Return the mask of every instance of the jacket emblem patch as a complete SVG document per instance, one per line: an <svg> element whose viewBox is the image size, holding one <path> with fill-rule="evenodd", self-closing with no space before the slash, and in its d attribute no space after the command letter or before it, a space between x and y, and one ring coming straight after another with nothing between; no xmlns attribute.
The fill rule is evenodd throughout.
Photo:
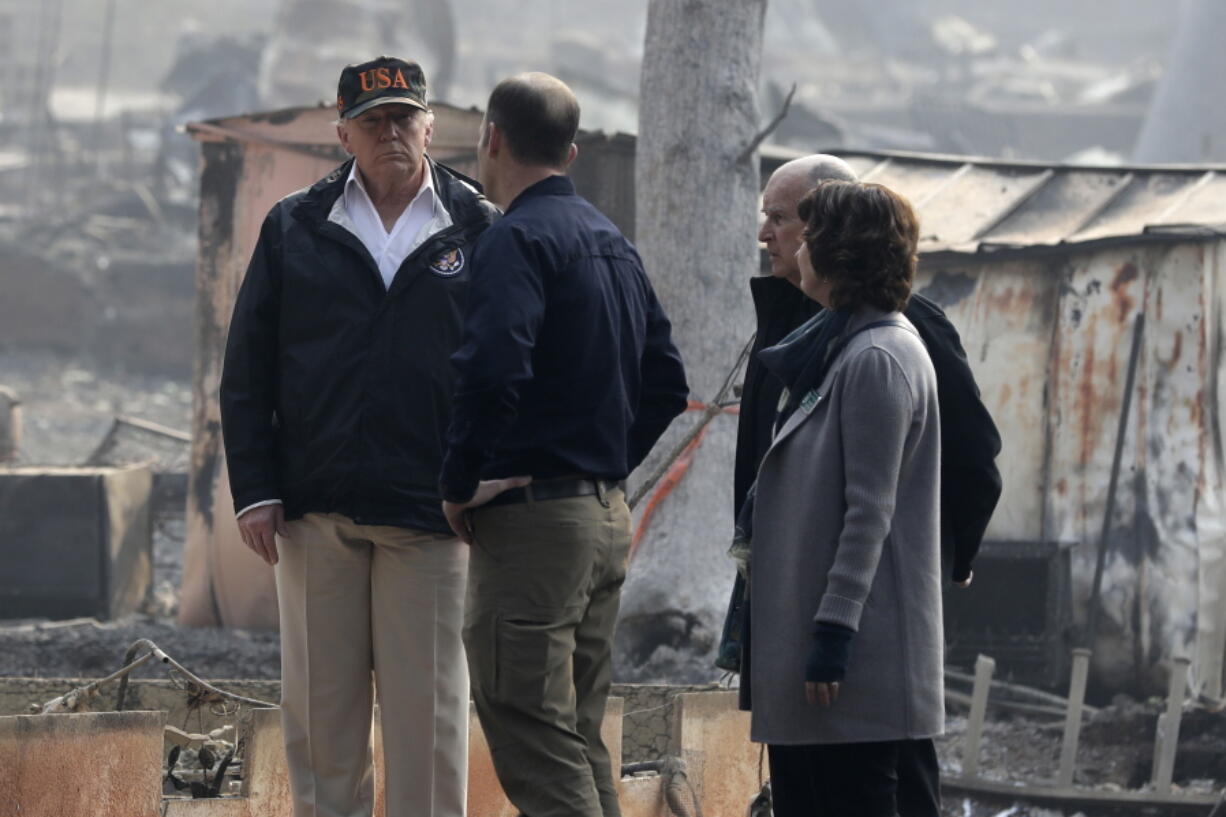
<svg viewBox="0 0 1226 817"><path fill-rule="evenodd" d="M464 267L464 256L460 248L455 248L440 255L431 262L429 269L436 274L449 277L458 274Z"/></svg>

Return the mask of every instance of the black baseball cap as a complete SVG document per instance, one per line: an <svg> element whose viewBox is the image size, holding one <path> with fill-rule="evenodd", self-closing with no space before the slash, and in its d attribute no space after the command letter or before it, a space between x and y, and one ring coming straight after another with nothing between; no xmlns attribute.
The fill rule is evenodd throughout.
<svg viewBox="0 0 1226 817"><path fill-rule="evenodd" d="M342 71L338 85L337 109L341 118L352 118L375 106L392 103L408 104L423 110L428 110L426 99L426 82L423 70L417 62L382 56L365 63L346 66Z"/></svg>

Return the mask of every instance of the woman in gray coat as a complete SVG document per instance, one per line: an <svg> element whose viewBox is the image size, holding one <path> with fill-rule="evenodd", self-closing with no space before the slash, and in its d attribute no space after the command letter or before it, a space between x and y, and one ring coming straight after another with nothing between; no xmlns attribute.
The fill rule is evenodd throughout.
<svg viewBox="0 0 1226 817"><path fill-rule="evenodd" d="M939 543L940 434L935 374L922 340L901 312L910 295L919 223L906 200L881 185L829 181L812 190L799 204L806 231L798 255L804 293L827 308L759 358L787 385L772 445L760 466L750 527L752 738L768 745L776 817L893 817L898 814L897 773L900 750L915 755L913 742L923 742L933 789L940 779L931 742L943 729L943 651Z"/></svg>

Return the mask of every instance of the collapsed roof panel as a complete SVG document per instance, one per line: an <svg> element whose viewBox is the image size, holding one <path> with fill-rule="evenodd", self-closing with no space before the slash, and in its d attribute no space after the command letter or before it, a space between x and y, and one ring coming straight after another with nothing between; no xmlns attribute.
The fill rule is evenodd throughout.
<svg viewBox="0 0 1226 817"><path fill-rule="evenodd" d="M1172 226L1179 226L1180 235L1226 233L1226 166L1179 165L1102 168L908 153L834 150L850 162L864 180L882 183L909 197L921 216L921 252L971 253L1007 247L1017 249L1108 240L1130 241L1163 235Z"/></svg>
<svg viewBox="0 0 1226 817"><path fill-rule="evenodd" d="M863 181L885 184L897 192L905 196L914 204L926 201L933 195L937 193L951 181L951 176L961 171L961 166L949 166L943 162L920 160L904 160L883 156L882 161L861 177Z"/></svg>
<svg viewBox="0 0 1226 817"><path fill-rule="evenodd" d="M1029 168L998 170L968 163L950 174L950 183L925 201L919 202L924 221L921 225L921 238L924 243L942 246L959 246L989 232L1011 213L1023 208L1026 202L1052 175L1049 169Z"/></svg>
<svg viewBox="0 0 1226 817"><path fill-rule="evenodd" d="M1036 244L1057 244L1077 229L1079 225L1110 197L1115 195L1127 177L1117 172L1087 172L1055 174L1023 206L1018 208L991 232L991 243L1003 246L1026 246Z"/></svg>

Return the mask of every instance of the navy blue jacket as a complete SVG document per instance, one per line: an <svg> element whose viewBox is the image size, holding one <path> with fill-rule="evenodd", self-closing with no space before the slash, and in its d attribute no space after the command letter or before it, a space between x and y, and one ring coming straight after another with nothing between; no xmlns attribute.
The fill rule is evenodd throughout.
<svg viewBox="0 0 1226 817"><path fill-rule="evenodd" d="M688 387L669 324L632 245L603 214L576 193L569 178L554 175L529 187L514 200L502 219L483 233L474 250L471 286L461 347L452 357L458 378L440 483L443 497L459 503L470 499L479 480L527 474L538 479L577 475L622 480L640 463L670 423L687 405Z"/></svg>
<svg viewBox="0 0 1226 817"><path fill-rule="evenodd" d="M349 175L352 159L309 188L282 199L268 212L233 311L220 386L220 411L230 483L236 511L263 500L282 498L289 520L312 512L345 514L356 522L449 532L437 491L453 376L449 358L459 344L471 264L465 262L478 235L496 219L498 211L459 174L431 161L435 189L451 215L454 225L430 237L405 259L388 290L370 253L355 235L327 218Z"/></svg>

